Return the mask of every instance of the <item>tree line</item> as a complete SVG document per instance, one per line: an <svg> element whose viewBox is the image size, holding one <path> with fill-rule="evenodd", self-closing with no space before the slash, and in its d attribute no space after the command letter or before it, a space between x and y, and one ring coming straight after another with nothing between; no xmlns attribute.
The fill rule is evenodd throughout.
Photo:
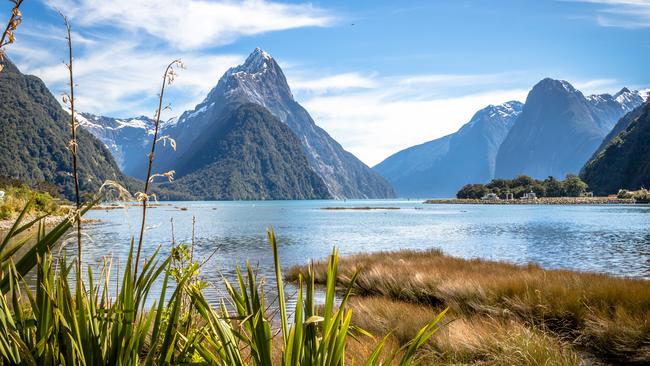
<svg viewBox="0 0 650 366"><path fill-rule="evenodd" d="M588 185L580 179L577 175L569 174L562 180L558 180L551 176L543 180L537 180L525 175L519 176L513 179L494 179L490 182L486 184L468 184L462 187L457 193L457 198L462 199L479 199L490 193L495 193L500 199L506 199L508 194L512 194L514 198L521 198L525 193L534 192L537 197L579 197L585 195L588 190Z"/></svg>

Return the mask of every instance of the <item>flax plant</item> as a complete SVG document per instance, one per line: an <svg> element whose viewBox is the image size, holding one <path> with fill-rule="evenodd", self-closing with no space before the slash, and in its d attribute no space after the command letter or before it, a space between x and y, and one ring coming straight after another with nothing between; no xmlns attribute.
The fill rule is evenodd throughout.
<svg viewBox="0 0 650 366"><path fill-rule="evenodd" d="M163 74L162 83L159 95L159 104L155 114L154 129L151 150L148 156L148 168L144 187L144 191L138 194L138 199L142 201L142 218L139 238L137 247L134 276L137 276L145 230L147 209L147 205L149 198L149 186L155 176L163 176L167 178L171 181L175 172L171 171L160 174L152 174L153 165L156 148L156 144L159 139L158 137L160 121L162 111L168 107L163 108L163 104L165 87L174 81L176 74L176 68L184 68L184 64L179 58L168 64ZM164 141L171 140L171 145L175 150L176 142L167 136L164 136L160 138Z"/></svg>

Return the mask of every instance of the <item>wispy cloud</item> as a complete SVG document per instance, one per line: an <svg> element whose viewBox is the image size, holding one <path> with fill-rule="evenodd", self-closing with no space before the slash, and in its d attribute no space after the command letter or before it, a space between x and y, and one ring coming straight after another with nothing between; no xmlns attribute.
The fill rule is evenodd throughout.
<svg viewBox="0 0 650 366"><path fill-rule="evenodd" d="M646 28L650 27L650 1L646 0L562 0L573 2L588 3L597 5L595 19L599 25L607 27L633 28Z"/></svg>
<svg viewBox="0 0 650 366"><path fill-rule="evenodd" d="M321 77L308 77L296 75L290 76L288 81L291 87L295 91L321 94L325 93L360 88L364 89L377 87L377 82L372 76L368 76L355 72L351 72Z"/></svg>
<svg viewBox="0 0 650 366"><path fill-rule="evenodd" d="M49 6L66 12L72 20L83 26L103 25L116 27L134 32L143 31L151 36L162 40L181 50L186 50L223 45L230 43L241 37L274 31L305 27L320 27L332 24L336 18L323 10L312 5L298 4L288 4L262 0L231 1L177 0L46 0Z"/></svg>
<svg viewBox="0 0 650 366"><path fill-rule="evenodd" d="M218 1L194 0L42 0L47 6L43 9L60 10L72 20L78 105L81 110L121 117L152 113L162 69L173 58L181 57L188 66L177 79L174 87L169 90L169 99L175 102L173 115L194 107L216 83L225 70L243 60L246 55L225 54L214 51L214 47L234 42L242 37L295 28L327 26L336 20L335 16L320 8L307 4L286 3L272 0ZM66 88L66 74L62 62L66 57L63 27L56 17L30 18L20 27L20 40L9 51L12 58L23 71L41 77L55 95ZM324 80L321 86L312 83L304 86L318 88L329 82Z"/></svg>
<svg viewBox="0 0 650 366"><path fill-rule="evenodd" d="M165 65L174 57L164 51L142 50L134 42L120 41L87 51L81 57L75 57L75 79L77 104L80 110L96 113L126 117L143 114L151 115L155 106L156 95ZM187 66L187 70L182 70L173 87L169 89L168 100L175 101L171 115L179 114L185 109L190 109L217 83L218 77L234 64L240 63L245 55L213 55L196 52L184 53ZM33 47L28 42L25 46L13 47L9 53L27 61L19 63L23 72L36 75L43 79L55 95L66 88L67 77L62 63L58 54L52 55L50 51Z"/></svg>
<svg viewBox="0 0 650 366"><path fill-rule="evenodd" d="M300 101L310 113L318 125L322 127L348 150L370 166L375 165L391 154L408 147L452 133L469 120L476 111L490 104L498 104L511 100L525 100L528 89L515 87L503 89L505 74L467 75L449 74L390 76L366 76L361 83L356 83L356 77L346 77L356 73L347 73L341 75L315 79L316 84L327 84L323 80L340 80L349 79L348 88L331 89L323 88L321 93L312 90L310 94L302 94L300 88L296 93Z"/></svg>

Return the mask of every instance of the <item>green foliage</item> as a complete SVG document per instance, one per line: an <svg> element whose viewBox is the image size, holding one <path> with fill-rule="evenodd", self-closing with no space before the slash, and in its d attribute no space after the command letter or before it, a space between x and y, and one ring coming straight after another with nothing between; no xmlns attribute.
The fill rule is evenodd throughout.
<svg viewBox="0 0 650 366"><path fill-rule="evenodd" d="M615 194L620 189L636 190L650 186L650 135L650 102L647 102L620 120L614 130L620 133L606 141L607 143L584 167L581 173L581 178L588 183L595 193L599 195Z"/></svg>
<svg viewBox="0 0 650 366"><path fill-rule="evenodd" d="M67 211L60 207L54 198L47 192L43 192L30 189L26 184L15 181L4 180L0 182L0 190L5 192L4 198L0 200L0 219L4 220L9 219L17 215L25 206L28 201L33 200L33 204L30 207L30 212L38 215L47 214L62 214Z"/></svg>
<svg viewBox="0 0 650 366"><path fill-rule="evenodd" d="M46 182L57 187L66 198L72 198L74 194L69 174L72 164L70 154L67 148L70 139L69 116L51 94L43 82L36 77L23 74L6 58L0 62L4 69L0 74L0 131L0 175L21 180L32 186ZM78 151L80 182L82 191L86 193L95 192L105 180L112 180L124 183L125 179L105 146L84 129L78 129Z"/></svg>
<svg viewBox="0 0 650 366"><path fill-rule="evenodd" d="M239 106L228 106L221 117L193 143L192 147L179 159L176 171L178 179L171 183L165 183L161 187L198 199L235 199L239 200L252 199L307 199L330 198L329 192L323 181L311 168L303 150L300 141L287 125L283 123L264 108L253 104L246 104ZM162 193L164 199L170 197Z"/></svg>
<svg viewBox="0 0 650 366"><path fill-rule="evenodd" d="M53 365L151 365L204 364L227 365L343 365L346 359L355 357L345 354L347 342L353 338L370 337L369 333L351 326L352 311L348 306L352 285L343 293L337 305L335 292L339 258L335 250L330 257L327 277L325 303L322 309L316 306L313 270L300 280L295 307L291 316L285 299L282 274L274 232L269 231L269 239L274 258L281 335L275 336L266 301L267 293L251 266L247 263L245 275L237 268L237 282L233 284L224 279L228 295L228 303L223 300L219 308L211 307L202 293L206 285L200 278L199 265L194 261L187 245L182 244L174 248L168 258L161 257L158 250L148 259L134 279L133 240L117 294L111 292L115 287L111 282L111 261L106 261L97 278L90 267L85 282L65 256L60 258L56 265L50 250L73 225L72 218L67 218L47 234L41 221L37 220L21 225L33 199L25 207L0 245L0 364ZM380 341L364 365L398 364L409 365L417 362L417 350L437 331L442 312L417 333L415 337L400 348L382 357L385 340ZM38 224L38 231L34 236L18 240L18 234ZM31 287L25 280L25 275L35 267L37 286ZM151 298L150 291L157 281L162 281L162 291L156 300ZM20 257L15 255L30 240L35 240L35 245ZM82 214L90 207L92 203L84 207Z"/></svg>
<svg viewBox="0 0 650 366"><path fill-rule="evenodd" d="M537 197L579 197L584 195L588 191L588 186L577 175L569 174L563 181L559 181L553 177L549 177L543 181L537 180L527 176L519 176L511 180L503 179L493 179L489 184L469 184L462 187L457 194L457 198L462 199L479 199L488 193L496 193L500 198L505 199L508 194L512 194L516 199L521 197L526 193L533 191Z"/></svg>
<svg viewBox="0 0 650 366"><path fill-rule="evenodd" d="M488 193L490 193L490 191L485 185L481 184L467 184L460 189L457 194L457 198L462 199L479 199L484 196Z"/></svg>

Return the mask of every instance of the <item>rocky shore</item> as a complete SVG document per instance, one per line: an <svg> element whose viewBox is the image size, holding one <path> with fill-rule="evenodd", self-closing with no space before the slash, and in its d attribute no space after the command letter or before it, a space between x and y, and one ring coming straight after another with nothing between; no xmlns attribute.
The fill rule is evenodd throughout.
<svg viewBox="0 0 650 366"><path fill-rule="evenodd" d="M615 197L543 197L545 198L531 199L526 200L518 199L507 200L503 199L493 200L469 199L433 199L423 202L426 204L485 204L508 205L512 204L521 205L592 205L615 204L634 204L637 202L633 199L622 199Z"/></svg>

